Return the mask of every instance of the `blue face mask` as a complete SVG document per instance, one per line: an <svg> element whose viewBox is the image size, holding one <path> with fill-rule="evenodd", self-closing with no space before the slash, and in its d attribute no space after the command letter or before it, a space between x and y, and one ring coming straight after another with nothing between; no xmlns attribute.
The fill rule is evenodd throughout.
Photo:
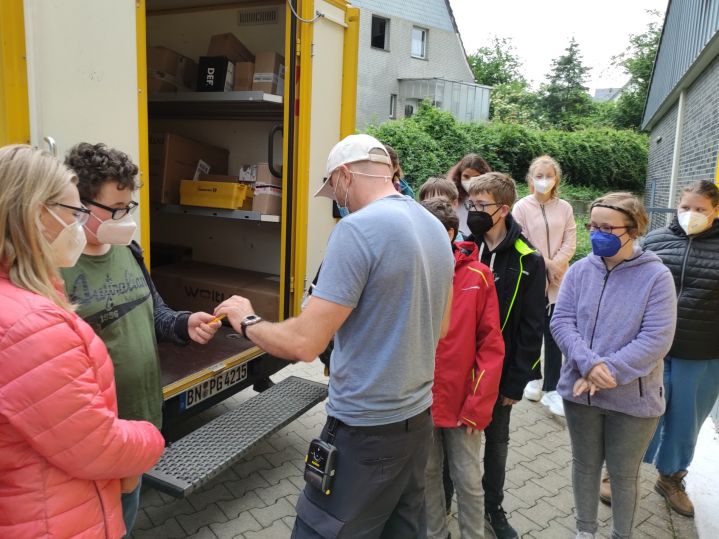
<svg viewBox="0 0 719 539"><path fill-rule="evenodd" d="M345 206L339 206L338 204L339 215L340 213L340 218L343 218L350 214L350 213L349 209Z"/></svg>
<svg viewBox="0 0 719 539"><path fill-rule="evenodd" d="M597 256L604 257L611 257L617 254L623 245L619 236L597 230L590 233L590 240L592 248L592 252Z"/></svg>

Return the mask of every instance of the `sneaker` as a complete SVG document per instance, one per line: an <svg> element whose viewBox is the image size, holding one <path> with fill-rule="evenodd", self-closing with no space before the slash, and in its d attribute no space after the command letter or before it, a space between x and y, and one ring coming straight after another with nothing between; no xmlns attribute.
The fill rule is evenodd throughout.
<svg viewBox="0 0 719 539"><path fill-rule="evenodd" d="M582 532L577 532L575 539L593 539L595 538L595 534L588 532L580 531Z"/></svg>
<svg viewBox="0 0 719 539"><path fill-rule="evenodd" d="M542 396L542 386L543 382L540 378L540 380L533 380L529 382L526 386L524 390L524 397L531 401L538 402Z"/></svg>
<svg viewBox="0 0 719 539"><path fill-rule="evenodd" d="M555 415L563 417L565 416L564 412L563 401L562 397L555 391L546 392L541 399L542 404L549 408L550 412Z"/></svg>
<svg viewBox="0 0 719 539"><path fill-rule="evenodd" d="M602 472L602 477L600 485L599 494L600 501L606 505L611 506L611 492L610 479L607 471L606 470Z"/></svg>
<svg viewBox="0 0 719 539"><path fill-rule="evenodd" d="M687 474L686 470L669 476L659 475L654 487L656 491L666 499L672 509L676 512L687 517L694 517L694 507L685 490L684 478Z"/></svg>
<svg viewBox="0 0 719 539"><path fill-rule="evenodd" d="M500 507L498 510L485 513L485 522L495 538L498 539L518 539L518 534L512 527L507 520L505 511Z"/></svg>

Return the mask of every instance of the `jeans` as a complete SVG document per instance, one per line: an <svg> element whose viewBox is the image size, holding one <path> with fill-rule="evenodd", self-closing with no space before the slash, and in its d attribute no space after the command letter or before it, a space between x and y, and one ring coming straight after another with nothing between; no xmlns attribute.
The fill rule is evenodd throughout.
<svg viewBox="0 0 719 539"><path fill-rule="evenodd" d="M562 354L551 333L550 328L550 322L555 308L555 304L548 304L545 313L544 338L544 368L543 385L542 390L546 392L555 391L559 380L562 363Z"/></svg>
<svg viewBox="0 0 719 539"><path fill-rule="evenodd" d="M126 531L124 537L129 537L136 521L139 509L140 497L142 478L140 478L136 488L132 491L128 493L123 493L121 496L121 500L123 515Z"/></svg>
<svg viewBox="0 0 719 539"><path fill-rule="evenodd" d="M484 502L485 512L492 512L497 510L501 507L504 497L504 488L509 441L509 429L512 406L502 406L500 403L501 395L494 406L492 420L485 430L484 471L482 482L485 498Z"/></svg>
<svg viewBox="0 0 719 539"><path fill-rule="evenodd" d="M719 359L701 360L690 360L667 356L664 362L664 379L666 406L666 411L660 422L644 458L645 463L654 463L660 475L670 475L687 470L692 460L700 429L711 411L719 395Z"/></svg>
<svg viewBox="0 0 719 539"><path fill-rule="evenodd" d="M459 522L460 534L463 539L480 539L484 537L484 520L481 510L483 506L483 492L481 484L482 471L480 456L482 433L468 434L464 427L458 428L438 428L434 430L427 463L425 496L427 512L427 539L446 539L448 532L443 477L444 450L446 449L448 458L450 475L457 491L457 500L459 511Z"/></svg>
<svg viewBox="0 0 719 539"><path fill-rule="evenodd" d="M596 407L579 404L564 400L564 408L571 441L573 458L572 479L576 510L577 531L582 532L597 533L597 518L602 465L605 460L610 478L613 522L612 539L630 538L638 497L638 478L641 461L658 422L658 418L641 418Z"/></svg>
<svg viewBox="0 0 719 539"><path fill-rule="evenodd" d="M291 539L330 539L341 538L364 539L414 539L426 536L425 489L425 472L433 427L431 417L428 410L409 420L375 427L352 427L341 424L337 428L334 445L337 449L337 467L330 496L307 484L297 503L297 515ZM326 424L321 439L328 440Z"/></svg>

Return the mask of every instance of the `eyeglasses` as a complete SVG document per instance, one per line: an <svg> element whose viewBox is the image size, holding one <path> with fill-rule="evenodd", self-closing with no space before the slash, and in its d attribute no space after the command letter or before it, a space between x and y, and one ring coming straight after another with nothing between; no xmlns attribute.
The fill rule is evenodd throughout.
<svg viewBox="0 0 719 539"><path fill-rule="evenodd" d="M56 202L48 205L59 206L66 209L71 210L75 219L78 224L83 225L88 221L91 211L85 207L77 207Z"/></svg>
<svg viewBox="0 0 719 539"><path fill-rule="evenodd" d="M590 223L585 223L584 226L586 230L590 232L599 231L606 233L611 233L615 230L620 229L625 229L630 230L634 228L633 226L619 226L601 225L597 225Z"/></svg>
<svg viewBox="0 0 719 539"><path fill-rule="evenodd" d="M497 203L475 203L470 200L468 200L463 203L468 212L486 212L487 207L492 206L500 206L503 204Z"/></svg>
<svg viewBox="0 0 719 539"><path fill-rule="evenodd" d="M127 207L121 208L112 208L97 202L90 200L82 200L87 204L95 206L105 210L111 213L111 220L119 220L121 219L133 211L138 205L138 203L134 201L130 202Z"/></svg>

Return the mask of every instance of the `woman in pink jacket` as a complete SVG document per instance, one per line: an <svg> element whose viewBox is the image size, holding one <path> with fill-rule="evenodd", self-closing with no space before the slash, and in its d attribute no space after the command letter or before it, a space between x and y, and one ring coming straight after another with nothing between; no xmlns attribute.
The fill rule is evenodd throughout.
<svg viewBox="0 0 719 539"><path fill-rule="evenodd" d="M530 382L525 389L524 396L530 400L539 401L543 391L548 392L541 400L555 414L564 416L562 400L556 391L562 363L562 355L549 330L549 324L557 299L560 283L576 250L576 225L571 204L559 198L558 191L561 178L561 167L552 157L545 155L533 160L526 175L531 194L519 200L511 211L515 221L521 225L524 234L544 258L547 275L546 299L547 303L546 319L544 335L544 382L538 380Z"/></svg>
<svg viewBox="0 0 719 539"><path fill-rule="evenodd" d="M118 420L112 363L102 342L73 311L63 294L56 268L73 265L84 248L85 235L81 227L90 212L81 205L74 175L50 154L27 146L16 145L0 148L0 336L0 536L16 539L48 537L117 538L125 534L120 499L122 478L139 475L153 466L163 451L164 441L158 430L150 423Z"/></svg>

